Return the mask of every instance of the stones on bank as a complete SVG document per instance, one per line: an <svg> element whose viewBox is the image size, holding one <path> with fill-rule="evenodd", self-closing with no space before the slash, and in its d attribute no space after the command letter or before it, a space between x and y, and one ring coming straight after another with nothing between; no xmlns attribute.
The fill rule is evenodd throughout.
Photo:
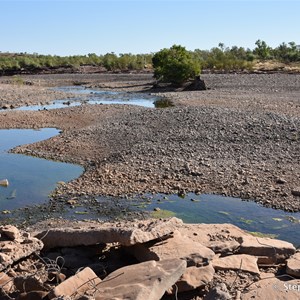
<svg viewBox="0 0 300 300"><path fill-rule="evenodd" d="M266 238L257 238L230 224L185 224L177 218L114 223L86 222L80 221L59 226L55 221L40 223L24 232L13 226L1 226L0 279L1 292L0 299L95 299L99 300L120 299L145 299L149 300L168 299L247 299L270 299L269 295L274 295L275 299L299 299L300 291L300 257L294 246L288 242Z"/></svg>

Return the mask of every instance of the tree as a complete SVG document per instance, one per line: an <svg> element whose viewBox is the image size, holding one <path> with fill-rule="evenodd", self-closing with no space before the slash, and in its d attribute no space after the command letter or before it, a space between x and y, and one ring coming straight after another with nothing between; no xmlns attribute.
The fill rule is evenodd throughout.
<svg viewBox="0 0 300 300"><path fill-rule="evenodd" d="M190 52L189 52L183 47L179 45L174 45L169 49L165 48L156 53L153 57L152 60L154 71L154 76L155 78L164 82L169 82L177 86L181 85L188 80L193 79L200 74L200 66L199 61L195 60Z"/></svg>
<svg viewBox="0 0 300 300"><path fill-rule="evenodd" d="M270 58L271 54L272 48L267 45L265 41L257 40L255 43L256 47L257 46L254 50L254 52L258 57L260 59L265 60L269 58Z"/></svg>

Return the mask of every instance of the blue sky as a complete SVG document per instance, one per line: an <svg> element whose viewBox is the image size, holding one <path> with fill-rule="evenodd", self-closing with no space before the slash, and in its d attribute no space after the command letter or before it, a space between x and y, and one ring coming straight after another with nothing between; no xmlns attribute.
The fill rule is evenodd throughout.
<svg viewBox="0 0 300 300"><path fill-rule="evenodd" d="M300 45L300 1L242 0L231 1L223 0L198 1L170 0L135 1L73 0L64 1L54 0L50 1L44 0L28 1L0 0L1 30L0 51L19 52L65 55L86 54L90 53L103 54L108 52L123 53L146 53L155 52L178 43L190 50L199 49L210 49L216 46L221 42L230 47L235 45L253 49L257 39L265 40L272 47L278 46L282 42L294 41Z"/></svg>

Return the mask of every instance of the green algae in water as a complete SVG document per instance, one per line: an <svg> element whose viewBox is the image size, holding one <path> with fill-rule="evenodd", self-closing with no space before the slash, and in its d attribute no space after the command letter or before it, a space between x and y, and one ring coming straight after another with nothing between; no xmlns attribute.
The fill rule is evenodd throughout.
<svg viewBox="0 0 300 300"><path fill-rule="evenodd" d="M271 238L276 238L279 236L276 234L270 234L258 232L251 232L249 231L247 232L256 237L266 238L264 237Z"/></svg>
<svg viewBox="0 0 300 300"><path fill-rule="evenodd" d="M162 218L168 218L176 216L176 213L173 212L168 210L157 210L159 211L155 211L151 212L151 217L159 219Z"/></svg>

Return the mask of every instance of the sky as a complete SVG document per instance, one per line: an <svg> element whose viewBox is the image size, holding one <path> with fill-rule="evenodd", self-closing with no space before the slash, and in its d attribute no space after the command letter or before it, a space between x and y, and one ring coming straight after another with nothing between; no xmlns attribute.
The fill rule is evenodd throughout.
<svg viewBox="0 0 300 300"><path fill-rule="evenodd" d="M176 44L184 46L189 50L201 49L208 50L217 46L221 42L230 47L235 45L251 49L255 48L255 43L258 39L263 40L272 47L276 47L283 42L287 43L293 41L300 45L300 0L237 0L233 1L221 0L137 0L133 1L101 0L40 0L30 1L0 0L0 21L1 27L0 52L21 52L58 55L85 55L89 53L103 54L113 52L117 54L124 53L153 53Z"/></svg>

